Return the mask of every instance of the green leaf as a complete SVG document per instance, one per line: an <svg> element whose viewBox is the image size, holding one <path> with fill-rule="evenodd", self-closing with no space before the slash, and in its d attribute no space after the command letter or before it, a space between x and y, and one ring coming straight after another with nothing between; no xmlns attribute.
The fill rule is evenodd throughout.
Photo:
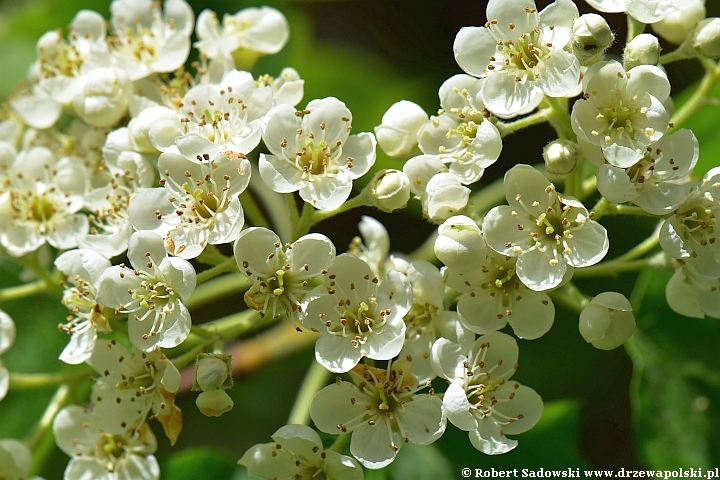
<svg viewBox="0 0 720 480"><path fill-rule="evenodd" d="M229 480L232 478L237 467L235 459L229 455L207 447L197 447L186 449L170 456L161 466L161 480L196 480L200 479Z"/></svg>
<svg viewBox="0 0 720 480"><path fill-rule="evenodd" d="M720 462L720 444L715 433L720 427L720 359L717 354L717 340L720 336L720 324L717 320L685 318L671 311L665 302L665 286L670 274L654 272L638 282L646 288L638 313L638 328L626 347L636 367L631 394L640 459L647 467L660 469L687 468L708 468Z"/></svg>

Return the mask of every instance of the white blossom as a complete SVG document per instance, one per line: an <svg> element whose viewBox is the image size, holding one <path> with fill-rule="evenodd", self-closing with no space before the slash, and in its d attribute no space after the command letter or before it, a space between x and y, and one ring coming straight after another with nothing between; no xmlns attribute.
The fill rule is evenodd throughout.
<svg viewBox="0 0 720 480"><path fill-rule="evenodd" d="M359 364L349 372L353 382L339 381L322 389L314 396L310 409L310 415L318 429L326 433L335 434L352 432L350 451L366 468L377 469L385 467L393 461L402 444L410 442L423 445L433 443L445 432L446 418L439 398L431 393L417 393L427 385L419 383L410 370L411 362L406 359L393 362L384 370Z"/></svg>
<svg viewBox="0 0 720 480"><path fill-rule="evenodd" d="M128 73L132 81L144 79L153 73L172 72L184 64L190 51L190 37L194 24L194 14L190 6L183 0L165 0L163 10L160 3L149 0L113 0L110 6L111 14L112 35L109 41L114 62Z"/></svg>
<svg viewBox="0 0 720 480"><path fill-rule="evenodd" d="M265 184L277 192L284 193L298 191L302 199L320 210L335 210L350 196L353 180L365 174L375 161L376 140L373 134L365 132L355 135L350 135L352 116L345 104L333 97L311 101L303 111L297 111L289 105L280 105L270 113L263 139L271 154L261 154L259 162L260 174Z"/></svg>
<svg viewBox="0 0 720 480"><path fill-rule="evenodd" d="M556 97L564 96L574 91L580 79L580 64L576 57L564 49L571 41L573 21L578 17L578 9L571 0L557 0L538 13L534 0L513 1L491 0L487 3L486 17L488 21L484 27L463 27L457 34L454 44L455 58L461 68L471 75L484 78L479 94L488 109L498 116L509 117L529 112L536 107L545 95Z"/></svg>
<svg viewBox="0 0 720 480"><path fill-rule="evenodd" d="M607 156L614 159L613 164L623 168L631 166L641 160L647 146L659 140L668 128L669 114L663 104L668 98L670 91L670 84L664 72L657 67L649 65L641 65L627 71L616 61L596 63L587 70L582 82L584 98L574 103L571 115L572 127L577 136L580 147L589 159L599 165L603 160L596 161L601 150Z"/></svg>
<svg viewBox="0 0 720 480"><path fill-rule="evenodd" d="M462 430L468 431L470 441L474 447L485 454L492 455L506 453L517 446L517 441L507 438L507 434L518 434L527 431L537 423L543 411L542 399L534 390L509 379L518 367L518 344L511 336L498 332L492 332L478 338L470 348L466 349L444 338L439 339L433 346L433 365L438 373L451 383L443 397L443 406L449 421Z"/></svg>
<svg viewBox="0 0 720 480"><path fill-rule="evenodd" d="M163 239L154 232L140 231L133 234L130 239L127 253L132 269L123 264L108 268L99 279L96 298L99 303L115 309L117 313L128 313L128 334L133 345L143 350L150 351L157 347L172 348L183 342L189 333L191 326L190 314L182 302L189 298L195 289L196 279L195 271L191 264L184 259L166 256Z"/></svg>
<svg viewBox="0 0 720 480"><path fill-rule="evenodd" d="M93 385L91 397L93 407L92 414L94 424L103 431L114 435L121 434L131 429L138 428L146 419L147 414L151 412L154 418L160 421L170 441L174 444L182 427L182 417L180 409L174 403L175 394L180 387L181 378L178 370L167 357L158 350L145 352L135 349L131 352L115 341L102 339L97 341L97 347L87 361L100 376Z"/></svg>
<svg viewBox="0 0 720 480"><path fill-rule="evenodd" d="M36 250L46 242L58 249L63 250L77 247L77 237L88 232L88 222L86 216L78 212L83 206L85 193L88 187L88 180L84 166L74 157L65 157L57 161L52 153L46 147L34 147L18 153L11 170L12 174L12 182L8 189L0 195L0 243L13 256L19 257Z"/></svg>
<svg viewBox="0 0 720 480"><path fill-rule="evenodd" d="M323 450L323 446L320 436L312 429L304 425L284 425L272 435L273 443L258 444L250 448L243 456L238 463L246 467L249 475L255 478L271 479L318 478L324 478L328 480L362 480L364 477L362 469L356 460L332 450Z"/></svg>
<svg viewBox="0 0 720 480"><path fill-rule="evenodd" d="M566 276L571 277L573 268L590 266L600 261L606 254L609 246L607 233L604 227L589 218L589 212L576 198L557 193L553 185L538 171L527 165L517 165L506 173L504 180L506 198L509 205L494 207L484 218L482 230L489 247L501 254L517 258L516 273L519 279L532 290L543 291L559 286Z"/></svg>
<svg viewBox="0 0 720 480"><path fill-rule="evenodd" d="M64 480L78 480L90 478L94 480L157 480L161 476L158 463L153 454L157 448L157 440L147 424L143 423L139 428L131 429L119 434L112 434L104 431L97 426L91 412L76 405L71 405L62 409L57 415L53 423L53 431L58 447L71 458L64 472Z"/></svg>
<svg viewBox="0 0 720 480"><path fill-rule="evenodd" d="M83 249L75 249L64 253L55 260L55 267L66 275L66 282L63 294L62 302L70 312L67 318L67 323L58 325L59 330L66 332L70 337L68 344L63 350L59 358L63 361L70 364L77 364L85 362L93 352L98 332L105 333L111 331L109 323L103 314L101 305L96 301L97 283L100 277L111 264L107 258L93 250Z"/></svg>
<svg viewBox="0 0 720 480"><path fill-rule="evenodd" d="M609 201L619 203L631 201L648 212L657 215L664 215L673 211L685 201L687 189L684 185L698 160L699 151L697 139L690 130L682 129L647 147L639 163L624 168L617 165L617 158L613 156L611 148L605 150L607 162L599 167L596 174L598 191Z"/></svg>
<svg viewBox="0 0 720 480"><path fill-rule="evenodd" d="M28 447L22 442L13 438L2 438L0 441L0 470L4 480L28 480L30 471L32 467L32 453ZM33 477L29 480L43 480L39 477Z"/></svg>
<svg viewBox="0 0 720 480"><path fill-rule="evenodd" d="M470 189L461 184L457 177L450 172L439 157L434 155L419 155L408 160L403 167L403 172L409 177L411 192L421 201L423 214L435 223L439 223L461 211L468 204Z"/></svg>
<svg viewBox="0 0 720 480"><path fill-rule="evenodd" d="M675 273L668 282L666 286L666 300L672 310L683 316L702 319L706 316L720 319L720 278L710 278L699 273L683 260L679 260L676 265Z"/></svg>
<svg viewBox="0 0 720 480"><path fill-rule="evenodd" d="M617 13L624 12L643 23L654 23L659 21L686 5L692 3L693 0L586 0L587 3L599 11L609 13Z"/></svg>
<svg viewBox="0 0 720 480"><path fill-rule="evenodd" d="M289 37L289 25L284 15L273 7L263 6L245 8L234 14L225 14L221 24L218 19L216 13L208 9L203 10L198 17L196 29L198 41L193 45L210 59L222 61L231 60L237 68L250 70L260 56L278 53L285 45Z"/></svg>
<svg viewBox="0 0 720 480"><path fill-rule="evenodd" d="M325 274L335 258L335 246L326 236L316 233L305 235L291 244L283 245L278 237L273 231L260 227L251 227L241 233L234 246L234 255L240 271L252 280L253 284L245 294L245 302L249 307L259 311L263 317L269 310L274 318L278 318L283 310L293 321L303 317L302 301L313 287L313 281Z"/></svg>
<svg viewBox="0 0 720 480"><path fill-rule="evenodd" d="M679 45L685 41L690 33L698 22L706 17L705 0L689 0L689 2L683 2L675 6L674 11L666 15L660 20L652 24L653 31L669 42Z"/></svg>
<svg viewBox="0 0 720 480"><path fill-rule="evenodd" d="M323 335L317 340L315 349L317 361L330 371L337 373L350 371L364 356L376 360L387 360L396 356L403 346L406 328L403 319L412 302L412 290L406 277L398 271L390 271L380 283L366 262L350 254L343 254L337 257L325 275L325 285L317 288L317 297L309 301L302 322L307 328Z"/></svg>
<svg viewBox="0 0 720 480"><path fill-rule="evenodd" d="M720 214L720 167L716 167L707 172L702 181L701 185L688 194L687 198L663 224L659 234L660 245L670 257L683 260L693 269L701 275L711 278L720 278L720 245L715 234L716 217Z"/></svg>
<svg viewBox="0 0 720 480"><path fill-rule="evenodd" d="M476 182L482 177L484 170L495 162L501 153L502 143L500 134L495 126L486 118L487 112L481 100L476 97L484 81L463 74L453 76L444 82L439 90L441 109L418 132L419 146L423 153L430 155L438 155L443 162L449 164L449 171L462 183L466 185Z"/></svg>
<svg viewBox="0 0 720 480"><path fill-rule="evenodd" d="M245 155L237 155L230 151L199 154L197 159L189 159L179 154L168 152L162 153L158 160L158 167L161 173L161 188L142 188L131 198L128 213L132 225L138 230L151 230L164 238L167 250L173 255L187 259L196 258L209 243L215 245L233 242L237 239L244 223L244 213L239 197L249 184L251 171L250 164Z"/></svg>

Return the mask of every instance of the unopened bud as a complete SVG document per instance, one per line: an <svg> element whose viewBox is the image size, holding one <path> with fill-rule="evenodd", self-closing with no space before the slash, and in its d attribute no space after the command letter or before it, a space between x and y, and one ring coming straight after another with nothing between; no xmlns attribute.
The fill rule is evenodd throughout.
<svg viewBox="0 0 720 480"><path fill-rule="evenodd" d="M693 42L694 49L700 54L707 57L715 58L720 57L720 18L716 17L712 17L703 20L698 23L696 27Z"/></svg>
<svg viewBox="0 0 720 480"><path fill-rule="evenodd" d="M647 33L643 33L632 39L625 47L623 58L623 64L626 71L640 65L657 65L659 61L661 49L658 39L654 35Z"/></svg>
<svg viewBox="0 0 720 480"><path fill-rule="evenodd" d="M196 404L201 413L207 416L220 416L233 408L234 403L231 397L222 389L214 389L201 393L196 400Z"/></svg>
<svg viewBox="0 0 720 480"><path fill-rule="evenodd" d="M706 10L703 0L694 0L687 3L681 3L675 7L675 10L656 23L651 24L653 31L667 41L678 45L684 42L697 23L706 17Z"/></svg>
<svg viewBox="0 0 720 480"><path fill-rule="evenodd" d="M636 324L630 302L622 294L614 292L604 292L593 298L582 311L579 318L579 330L584 339L598 349L611 350L621 345L633 334Z"/></svg>
<svg viewBox="0 0 720 480"><path fill-rule="evenodd" d="M94 69L84 78L83 85L76 93L72 100L72 104L76 114L85 122L96 127L105 127L114 125L126 114L133 90L133 85L125 70L108 67Z"/></svg>
<svg viewBox="0 0 720 480"><path fill-rule="evenodd" d="M11 438L0 439L0 472L3 476L0 478L11 480L27 479L32 466L32 454L26 445L21 441Z"/></svg>
<svg viewBox="0 0 720 480"><path fill-rule="evenodd" d="M417 135L419 130L429 119L427 113L418 105L410 101L402 100L392 105L383 116L380 125L374 128L377 140L382 150L390 157L409 157L417 144Z"/></svg>
<svg viewBox="0 0 720 480"><path fill-rule="evenodd" d="M562 175L569 173L575 168L579 157L579 147L573 141L562 139L557 139L547 144L543 151L543 157L545 161L546 169L548 173Z"/></svg>
<svg viewBox="0 0 720 480"><path fill-rule="evenodd" d="M573 29L572 42L573 52L583 66L588 66L602 59L603 54L610 46L614 40L614 35L606 20L600 15L592 13L582 15L573 23Z"/></svg>
<svg viewBox="0 0 720 480"><path fill-rule="evenodd" d="M195 366L195 381L193 387L195 391L201 390L206 391L216 389L224 389L232 387L232 374L231 355L207 354L201 354L198 359Z"/></svg>
<svg viewBox="0 0 720 480"><path fill-rule="evenodd" d="M389 169L379 172L373 180L372 189L374 203L376 207L383 211L388 212L403 208L407 205L410 197L410 182L407 176L401 171L393 169Z"/></svg>

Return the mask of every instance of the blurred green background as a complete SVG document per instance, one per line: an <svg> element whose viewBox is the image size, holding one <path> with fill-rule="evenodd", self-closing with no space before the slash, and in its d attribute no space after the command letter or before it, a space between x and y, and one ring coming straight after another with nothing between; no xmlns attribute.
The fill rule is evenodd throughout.
<svg viewBox="0 0 720 480"><path fill-rule="evenodd" d="M396 462L384 471L367 473L368 479L461 479L460 468L535 469L599 468L606 469L644 469L708 468L720 465L720 356L719 351L720 323L712 319L689 319L676 315L666 306L664 288L670 272L650 272L576 282L590 296L609 289L623 293L635 303L638 329L627 347L604 353L585 343L578 332L576 315L558 307L555 325L547 335L535 341L520 341L520 367L515 379L539 391L545 402L545 412L537 427L518 437L519 447L504 456L488 457L474 450L464 433L449 424L446 434L432 446L403 445ZM367 0L266 1L286 14L291 28L290 42L280 54L261 59L253 73L277 74L285 66L293 66L305 80L305 103L314 98L337 96L352 110L354 131L371 131L391 104L402 99L413 100L431 114L438 108L437 89L447 77L461 72L453 60L452 42L459 27L484 24L485 2L430 2ZM184 413L185 427L176 446L172 449L155 422L150 422L157 434L164 480L243 478L235 463L251 444L270 441L270 435L285 423L298 388L313 355L310 348L236 379L232 394L236 408L219 418L203 418L194 406L195 394L185 394L178 402ZM88 0L0 1L0 94L4 99L24 76L35 55L35 42L45 31L66 26L80 8L91 8L109 18L109 2ZM56 298L50 296L1 305L17 322L18 337L15 345L2 357L8 369L21 372L55 371L64 368L56 359L67 338L54 329L67 313ZM368 210L351 211L340 221L321 223L320 227L342 250L357 233L356 225L363 213L378 217L390 231L394 250L411 251L435 228L419 219L417 206L393 217ZM27 435L53 392L52 388L20 392L12 391L0 405L0 437ZM481 189L515 163L540 163L542 146L553 137L550 128L540 125L506 138L502 157L475 189ZM700 175L719 163L718 106L708 105L689 124L700 141L701 159L696 172ZM654 228L652 219L603 218L611 238L610 258L645 238ZM667 68L677 103L702 73L698 63L686 60ZM208 6L220 15L263 4L221 0L208 3L190 1L196 14ZM61 478L67 458L50 443L50 459L41 474L50 479ZM243 302L239 297L192 314L195 321L207 321ZM18 268L4 262L0 266L0 287L17 283ZM626 35L623 15L607 15L620 40ZM380 153L376 169L403 166ZM709 0L709 15L720 14L720 2ZM82 403L85 392L75 392L74 400ZM591 11L584 2L577 2L581 12ZM622 40L611 51L619 56Z"/></svg>

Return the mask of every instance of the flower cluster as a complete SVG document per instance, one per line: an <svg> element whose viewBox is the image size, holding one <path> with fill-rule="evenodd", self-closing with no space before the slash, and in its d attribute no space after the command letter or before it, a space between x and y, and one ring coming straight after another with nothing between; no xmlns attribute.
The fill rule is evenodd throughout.
<svg viewBox="0 0 720 480"><path fill-rule="evenodd" d="M684 316L720 318L720 246L714 230L720 209L720 166L694 179L700 142L673 112L670 81L660 63L694 57L719 57L718 20L697 15L698 1L587 0L602 12L624 12L681 46L661 57L657 37L631 34L622 63L604 57L615 36L601 15L580 13L572 0L556 0L539 12L533 0L489 0L486 25L460 29L453 50L460 72L439 86L439 108L432 116L407 99L391 105L373 132L352 132L353 116L347 105L333 96L303 102L304 80L289 66L276 77L250 73L259 56L278 53L289 39L289 21L273 7L247 8L221 19L209 9L196 16L185 0L112 0L110 21L87 9L76 14L67 34L48 32L38 42L27 85L10 99L0 131L0 254L39 277L33 284L4 291L2 299L54 290L58 279L67 316L55 325L70 338L59 359L72 365L86 363L95 376L71 406L65 398L54 399L44 424L53 430L58 447L70 456L64 479L160 479L156 439L147 421L157 420L172 445L181 435L183 418L174 398L192 383L200 413L217 417L232 409L233 362L225 343L262 328L269 359L286 353L286 332L315 342L315 359L289 423L272 434L273 443L254 445L238 461L252 477L362 479L364 470L388 467L404 443L430 444L442 437L449 423L467 433L472 447L491 456L515 449L515 437L540 422L544 404L538 392L513 380L520 354L516 337L531 342L554 327L556 307L576 312L580 336L598 350L611 350L628 340L636 328L633 305L621 292L579 290L573 277L607 275L650 267L675 271L666 288L668 306ZM390 234L379 220L364 215L346 252L337 249L332 230L314 231L320 222L360 206L391 212L405 207L412 193L436 233L415 253L390 253ZM493 189L478 185L502 155L503 139L528 126L548 121L560 137L514 164ZM611 213L654 217L658 227L648 240L624 253L610 251L612 230L600 221ZM30 470L27 450L4 438L0 443L0 477L24 478ZM208 319L199 307L235 294L245 302L226 318ZM15 323L0 310L0 355L15 341ZM378 145L395 162L392 168L374 170ZM0 361L0 400L7 395L12 376ZM341 436L328 448L315 430L299 423L311 420L321 433ZM333 384L318 380L317 372L338 374ZM533 157L545 159L545 168L527 164ZM186 67L194 46L200 59Z"/></svg>

